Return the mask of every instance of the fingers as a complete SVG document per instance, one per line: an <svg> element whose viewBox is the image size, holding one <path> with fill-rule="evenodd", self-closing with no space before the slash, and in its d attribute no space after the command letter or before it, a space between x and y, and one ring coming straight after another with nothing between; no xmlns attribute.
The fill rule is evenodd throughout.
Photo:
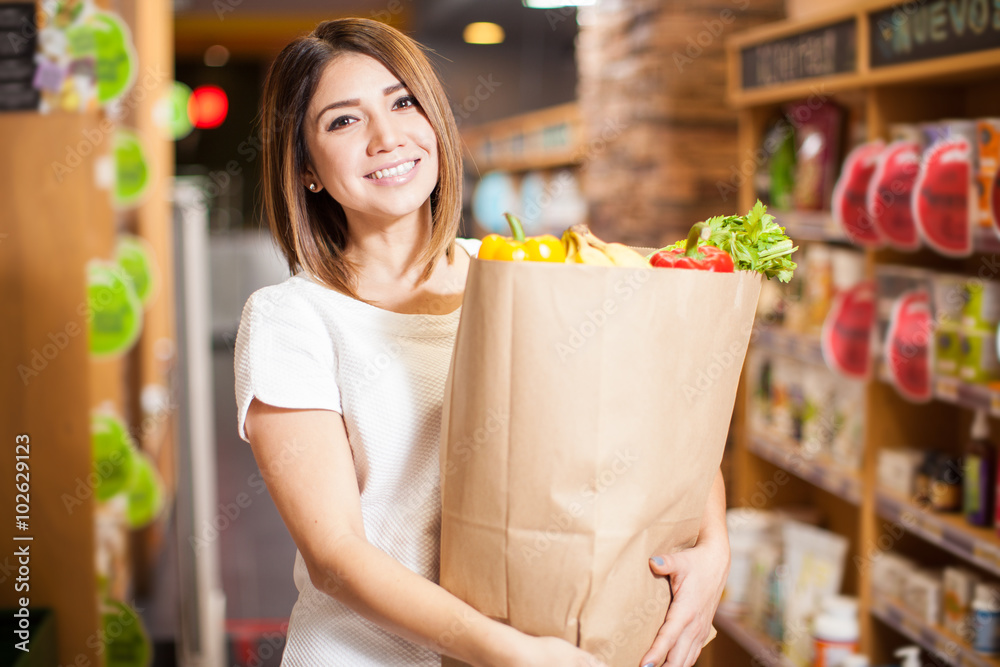
<svg viewBox="0 0 1000 667"><path fill-rule="evenodd" d="M686 658L681 667L693 667L701 653L703 641L696 640L692 642L692 643Z"/></svg>
<svg viewBox="0 0 1000 667"><path fill-rule="evenodd" d="M668 651L672 650L686 625L677 614L672 615L668 610L666 621L659 630L650 648L639 663L644 667L651 663L658 667L663 664L668 655Z"/></svg>
<svg viewBox="0 0 1000 667"><path fill-rule="evenodd" d="M658 555L649 559L650 569L656 574L662 575L666 576L675 572L678 565L678 557L675 555Z"/></svg>
<svg viewBox="0 0 1000 667"><path fill-rule="evenodd" d="M694 626L689 626L681 634L676 642L669 651L664 667L689 667L693 663L688 662L688 658L690 657L695 646L693 641L695 633L690 630Z"/></svg>

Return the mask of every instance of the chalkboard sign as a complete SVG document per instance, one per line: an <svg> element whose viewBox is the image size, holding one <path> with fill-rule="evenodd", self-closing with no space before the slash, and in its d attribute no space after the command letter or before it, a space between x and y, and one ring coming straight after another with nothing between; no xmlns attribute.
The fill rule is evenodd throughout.
<svg viewBox="0 0 1000 667"><path fill-rule="evenodd" d="M37 45L36 7L34 3L15 3L11 4L0 4L0 111L37 110L39 103L39 94L33 85L36 68L34 57Z"/></svg>
<svg viewBox="0 0 1000 667"><path fill-rule="evenodd" d="M742 88L748 89L856 71L857 23L854 18L773 41L744 48L741 52L742 66Z"/></svg>
<svg viewBox="0 0 1000 667"><path fill-rule="evenodd" d="M1000 48L1000 3L996 0L964 0L960 2L936 0L932 2L912 2L871 13L868 17L870 32L870 66L874 68L990 49Z"/></svg>

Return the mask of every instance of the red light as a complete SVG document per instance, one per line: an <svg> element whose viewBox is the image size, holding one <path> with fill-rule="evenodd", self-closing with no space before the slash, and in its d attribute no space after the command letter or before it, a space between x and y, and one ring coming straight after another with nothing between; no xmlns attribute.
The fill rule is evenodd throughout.
<svg viewBox="0 0 1000 667"><path fill-rule="evenodd" d="M227 116L228 108L228 99L226 94L220 87L212 85L199 86L193 91L188 104L188 116L195 128L210 129L220 126Z"/></svg>

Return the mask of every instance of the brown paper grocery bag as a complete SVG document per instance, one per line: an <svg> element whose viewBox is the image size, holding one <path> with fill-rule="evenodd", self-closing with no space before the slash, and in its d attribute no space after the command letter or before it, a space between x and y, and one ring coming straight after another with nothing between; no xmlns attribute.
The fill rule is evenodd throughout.
<svg viewBox="0 0 1000 667"><path fill-rule="evenodd" d="M530 634L562 637L616 667L634 667L651 644L671 600L668 581L650 572L647 558L694 545L709 491L721 461L760 288L759 274L473 260L468 277L442 415L441 478L442 486L441 585L487 615Z"/></svg>

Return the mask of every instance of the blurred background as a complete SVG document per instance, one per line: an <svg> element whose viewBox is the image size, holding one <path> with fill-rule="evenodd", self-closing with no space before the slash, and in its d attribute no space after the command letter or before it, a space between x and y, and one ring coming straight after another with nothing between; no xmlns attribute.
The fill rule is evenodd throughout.
<svg viewBox="0 0 1000 667"><path fill-rule="evenodd" d="M464 141L463 237L506 231L503 210L520 214L527 234L553 233L584 221L603 239L658 248L685 236L691 224L714 215L744 213L760 198L799 246L799 271L790 285L765 284L725 460L733 565L714 640L699 665L903 665L897 649L918 646L912 664L1000 665L1000 542L995 525L1000 369L998 358L1000 210L1000 5L984 1L671 0L0 0L0 342L3 506L11 522L0 557L0 597L6 634L0 665L278 665L296 592L291 576L295 550L236 425L232 350L243 306L251 292L289 277L261 214L259 106L264 73L279 49L323 20L354 15L388 22L428 47Z"/></svg>

